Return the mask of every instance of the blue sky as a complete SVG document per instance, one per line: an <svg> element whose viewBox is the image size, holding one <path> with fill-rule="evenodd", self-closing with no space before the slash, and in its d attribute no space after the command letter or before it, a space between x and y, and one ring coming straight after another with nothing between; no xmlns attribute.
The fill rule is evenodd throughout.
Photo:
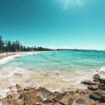
<svg viewBox="0 0 105 105"><path fill-rule="evenodd" d="M95 49L105 49L105 0L0 0L0 35L1 35L6 39L15 40L19 40L22 44L31 46L33 45L46 47L55 48L74 48Z"/></svg>

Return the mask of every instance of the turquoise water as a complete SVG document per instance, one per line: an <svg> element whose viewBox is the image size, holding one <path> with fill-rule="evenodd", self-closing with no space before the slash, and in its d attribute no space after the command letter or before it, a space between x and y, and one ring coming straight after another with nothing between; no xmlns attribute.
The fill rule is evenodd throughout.
<svg viewBox="0 0 105 105"><path fill-rule="evenodd" d="M38 70L51 71L57 70L64 71L72 72L70 71L83 70L94 70L99 69L104 66L105 66L105 52L103 51L56 51L52 52L44 52L42 53L29 55L17 57L1 66L3 68L8 68L12 70L15 70L15 68L21 68L27 70L36 70L34 71Z"/></svg>
<svg viewBox="0 0 105 105"><path fill-rule="evenodd" d="M34 86L32 85L45 87L48 89L58 90L61 89L68 89L72 87L73 88L84 88L84 87L81 83L81 81L85 80L92 79L92 77L95 73L99 73L105 77L105 51L53 51L49 52L44 52L32 54L27 54L20 56L13 57L12 59L8 60L3 63L0 64L0 83L2 84L1 87L7 87L11 85L11 84L15 84L18 83L23 85L24 86L25 86L29 85Z"/></svg>

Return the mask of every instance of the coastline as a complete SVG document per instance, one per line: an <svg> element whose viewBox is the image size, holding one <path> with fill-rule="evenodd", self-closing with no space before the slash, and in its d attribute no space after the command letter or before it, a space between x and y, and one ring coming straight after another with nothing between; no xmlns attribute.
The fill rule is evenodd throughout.
<svg viewBox="0 0 105 105"><path fill-rule="evenodd" d="M0 53L0 64L3 64L7 61L11 60L16 57L21 56L28 55L41 53L41 51L31 51L27 52L12 52Z"/></svg>
<svg viewBox="0 0 105 105"><path fill-rule="evenodd" d="M0 80L1 85L0 89L4 89L4 87L8 87L15 84L16 83L18 83L23 86L35 86L40 87L40 86L50 90L53 91L57 90L58 91L62 91L72 89L83 89L87 87L85 85L84 87L81 83L81 81L90 78L88 79L92 80L92 76L96 73L99 72L97 73L101 72L99 70L97 71L86 71L82 72L84 71L75 72L75 74L71 72L70 75L68 73L61 71L58 70L54 71L50 72L52 71L44 71L43 69L43 71L39 69L38 71L32 70L25 68L25 69L20 65L21 66L17 66L17 62L16 63L12 69L11 68L12 65L8 64L11 65L8 67L7 65L6 67L3 65L4 66L0 66L1 67ZM1 65L6 63L7 62L13 60L15 57L33 54L42 53L38 51L39 52L25 52L13 53L13 55L6 57L0 60L0 63ZM35 69L37 68L35 67L34 67ZM2 69L5 68L6 68L7 69ZM16 65L17 67L15 68ZM58 85L53 85L56 84ZM4 81L6 82L3 82Z"/></svg>
<svg viewBox="0 0 105 105"><path fill-rule="evenodd" d="M33 54L41 52L42 51L31 51L27 52L8 52L0 53L0 60L1 60L8 57L18 55L24 55L29 54Z"/></svg>
<svg viewBox="0 0 105 105"><path fill-rule="evenodd" d="M105 80L101 78L99 74L95 74L92 81L88 81L84 80L82 83L87 86L87 89L81 89L67 91L61 92L56 91L54 92L50 92L52 91L45 89L47 88L39 87L40 88L32 87L27 87L23 88L20 84L16 84L13 86L9 87L7 91L6 92L5 91L6 95L0 99L0 105L105 105Z"/></svg>
<svg viewBox="0 0 105 105"><path fill-rule="evenodd" d="M19 52L6 52L4 53L0 53L0 60L5 58L11 56L19 54Z"/></svg>
<svg viewBox="0 0 105 105"><path fill-rule="evenodd" d="M56 72L57 73L52 74L52 72L49 76L52 77L51 80L48 77L48 74L40 72L33 74L33 72L28 72L27 70L27 73L23 71L19 70L21 71L16 72L12 72L14 73L10 75L13 75L8 77L7 77L6 81L8 81L10 77L11 77L11 78L9 82L11 81L11 82L7 89L3 88L3 90L0 90L0 103L1 101L0 105L103 105L105 104L101 104L95 100L95 101L89 97L95 92L99 92L97 91L92 91L95 89L100 90L102 90L103 87L104 89L104 85L101 84L103 83L97 82L99 83L98 85L94 83L93 81L94 80L90 80L90 78L86 77L87 78L82 78L84 84L83 85L88 88L84 89L80 89L78 85L76 89L73 89L73 86L70 86L70 82L64 79L62 82L62 80L57 83L59 84L55 83L57 82L55 76L58 78L59 78L60 74ZM19 56L21 56L40 53L41 52L21 52L17 53L17 52L15 53L11 53L7 55L9 56L3 56L7 54L2 54L2 58L1 61L3 62L6 60ZM53 85L53 90L58 84L60 88L64 88L63 87L64 84L61 83L66 82L67 82L69 87L70 87L69 90L61 90L63 91L56 90L54 91L47 88L49 86L48 82L50 82L54 84L57 84L54 87ZM39 78L40 76L42 77L43 75L43 78L41 78L43 83L45 83L47 84L43 87L44 86L37 86L39 82ZM96 71L94 75L91 75L91 79L92 77L93 78L96 73L100 74L100 76L105 73L103 70L103 72L99 71ZM15 78L17 81L13 82L14 78L13 79L12 76L15 77ZM28 82L32 81L33 80L32 84L34 85L29 85L30 83ZM21 81L24 85L23 85L19 82L21 79L22 81ZM91 87L87 87L89 86L86 84L90 84ZM52 81L54 78L55 82L54 83ZM31 77L29 80L29 75L31 75ZM25 97L27 97L27 100L25 100ZM18 82L17 78L20 80ZM100 85L102 85L101 89L100 87ZM89 80L88 82L87 79L89 79ZM45 80L42 79L45 78ZM102 77L101 80L103 80ZM25 79L25 81L23 81L23 80ZM70 76L69 78L71 79ZM0 86L2 85L1 83ZM94 84L95 84L95 88L94 85ZM100 100L102 97L99 99ZM5 76L4 74L3 76ZM93 90L91 90L92 88ZM101 91L103 92L105 91ZM2 78L2 75L1 76Z"/></svg>

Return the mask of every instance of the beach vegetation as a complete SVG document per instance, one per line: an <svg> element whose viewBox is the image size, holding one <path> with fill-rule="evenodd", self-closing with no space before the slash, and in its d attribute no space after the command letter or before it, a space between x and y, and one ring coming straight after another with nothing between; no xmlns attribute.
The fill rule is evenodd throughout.
<svg viewBox="0 0 105 105"><path fill-rule="evenodd" d="M34 46L31 47L23 45L17 40L16 41L12 41L8 40L8 41L3 40L2 36L0 36L0 53L5 52L14 52L27 51L49 51L52 49L42 47L38 47Z"/></svg>

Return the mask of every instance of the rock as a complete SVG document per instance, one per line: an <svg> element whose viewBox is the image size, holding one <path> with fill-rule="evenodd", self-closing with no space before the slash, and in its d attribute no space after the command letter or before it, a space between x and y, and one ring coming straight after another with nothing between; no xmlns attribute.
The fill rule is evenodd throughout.
<svg viewBox="0 0 105 105"><path fill-rule="evenodd" d="M43 100L38 96L37 95L37 94L35 90L31 90L27 91L23 91L25 92L21 95L21 99L22 97L24 99L24 103L26 103L23 105L32 105L38 102L41 102Z"/></svg>
<svg viewBox="0 0 105 105"><path fill-rule="evenodd" d="M101 90L105 90L105 85L101 84L97 86L99 87L98 88Z"/></svg>
<svg viewBox="0 0 105 105"><path fill-rule="evenodd" d="M99 82L100 79L100 75L99 74L95 74L93 77L93 79L95 82Z"/></svg>
<svg viewBox="0 0 105 105"><path fill-rule="evenodd" d="M41 97L44 103L45 102L49 102L53 101L53 97L52 92L51 92L44 88L40 87L41 88L37 89L37 95Z"/></svg>
<svg viewBox="0 0 105 105"><path fill-rule="evenodd" d="M16 84L16 88L18 89L22 89L20 85L18 84Z"/></svg>
<svg viewBox="0 0 105 105"><path fill-rule="evenodd" d="M72 104L74 100L75 93L73 92L66 92L66 93L61 99L59 102L61 105L72 105Z"/></svg>
<svg viewBox="0 0 105 105"><path fill-rule="evenodd" d="M82 81L83 84L88 85L97 85L97 83L96 82L88 81Z"/></svg>
<svg viewBox="0 0 105 105"><path fill-rule="evenodd" d="M2 105L24 105L24 101L22 100L20 100L12 98L13 99L6 99L2 101Z"/></svg>
<svg viewBox="0 0 105 105"><path fill-rule="evenodd" d="M81 98L80 98L76 100L76 103L79 104L85 104L86 102L87 101Z"/></svg>
<svg viewBox="0 0 105 105"><path fill-rule="evenodd" d="M83 89L78 89L74 91L67 91L63 93L55 92L53 93L46 89L41 87L37 89L28 87L29 88L24 88L23 90L19 84L16 84L15 89L17 90L15 91L14 92L12 88L11 89L12 91L8 92L7 96L3 99L1 99L2 105L105 105L105 93L104 88L105 90L105 84L104 86L103 82L98 83L96 82L89 81L85 81L82 83L89 85L88 88L89 89L81 90ZM98 76L94 77L94 78L98 80ZM99 102L103 102L102 104Z"/></svg>
<svg viewBox="0 0 105 105"><path fill-rule="evenodd" d="M23 93L24 91L20 85L18 84L16 84L17 93L19 94L19 95Z"/></svg>
<svg viewBox="0 0 105 105"><path fill-rule="evenodd" d="M100 79L100 83L105 85L105 79Z"/></svg>
<svg viewBox="0 0 105 105"><path fill-rule="evenodd" d="M98 85L91 85L87 87L89 88L88 89L92 91L94 91L98 90Z"/></svg>
<svg viewBox="0 0 105 105"><path fill-rule="evenodd" d="M105 102L105 91L95 91L97 92L93 92L90 94L90 98L95 100L96 102L97 100L101 102Z"/></svg>
<svg viewBox="0 0 105 105"><path fill-rule="evenodd" d="M73 102L72 105L96 105L95 102L96 101L91 100L88 96L88 94L84 94L82 91L79 93L75 94L75 97Z"/></svg>
<svg viewBox="0 0 105 105"><path fill-rule="evenodd" d="M24 93L24 90L22 89L18 89L17 92L19 95Z"/></svg>
<svg viewBox="0 0 105 105"><path fill-rule="evenodd" d="M25 90L24 91L36 90L34 89L36 88L27 87L23 89Z"/></svg>
<svg viewBox="0 0 105 105"><path fill-rule="evenodd" d="M21 93L19 99L23 99L24 101L24 105L36 105L36 103L41 103L42 102L42 98L39 96L37 96L37 91L35 89L31 88L29 90L29 88L25 90L24 90L22 94Z"/></svg>
<svg viewBox="0 0 105 105"><path fill-rule="evenodd" d="M63 93L55 92L51 95L53 95L53 99L57 102L59 102L59 100L67 93Z"/></svg>
<svg viewBox="0 0 105 105"><path fill-rule="evenodd" d="M2 100L2 104L5 105L24 105L24 103L23 99L19 99L17 94L16 94L10 93L12 94L6 95L8 96L3 99Z"/></svg>
<svg viewBox="0 0 105 105"><path fill-rule="evenodd" d="M100 100L102 98L96 93L98 92L94 92L90 94L90 98L96 100Z"/></svg>

